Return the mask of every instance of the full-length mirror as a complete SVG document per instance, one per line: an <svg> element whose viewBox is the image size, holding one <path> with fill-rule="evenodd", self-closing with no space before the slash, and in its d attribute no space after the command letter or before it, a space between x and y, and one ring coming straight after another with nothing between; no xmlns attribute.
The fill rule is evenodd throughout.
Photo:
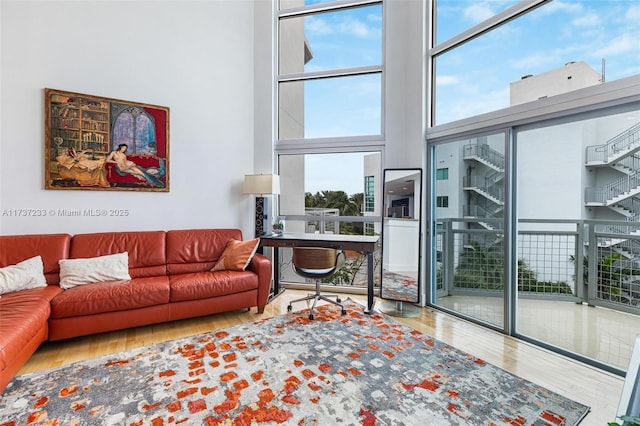
<svg viewBox="0 0 640 426"><path fill-rule="evenodd" d="M383 184L383 203L382 258L380 298L399 302L393 310L402 311L403 307L402 302L419 303L420 242L421 192L421 181L422 173L421 169L385 169ZM399 316L403 312L396 312Z"/></svg>

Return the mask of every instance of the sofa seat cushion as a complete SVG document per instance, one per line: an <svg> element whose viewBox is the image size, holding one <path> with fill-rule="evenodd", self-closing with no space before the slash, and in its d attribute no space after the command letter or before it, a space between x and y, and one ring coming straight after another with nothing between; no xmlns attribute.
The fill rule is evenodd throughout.
<svg viewBox="0 0 640 426"><path fill-rule="evenodd" d="M122 281L112 281L83 285L66 290L51 301L51 318L65 318L110 312L121 311L169 303L169 281L167 276L157 277L138 278Z"/></svg>
<svg viewBox="0 0 640 426"><path fill-rule="evenodd" d="M176 275L170 276L171 298L171 302L185 301L199 299L214 297L255 290L258 288L258 277L255 273L247 271L228 271L206 272L201 272Z"/></svg>
<svg viewBox="0 0 640 426"><path fill-rule="evenodd" d="M48 286L43 288L31 289L3 295L0 299L0 370L4 370L8 360L14 359L38 332L47 327L47 322L51 311L50 306L50 300L63 291L58 286Z"/></svg>

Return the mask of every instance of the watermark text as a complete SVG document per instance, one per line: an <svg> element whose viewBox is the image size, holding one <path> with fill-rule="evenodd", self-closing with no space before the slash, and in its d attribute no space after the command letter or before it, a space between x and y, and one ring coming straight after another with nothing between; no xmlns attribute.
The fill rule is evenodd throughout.
<svg viewBox="0 0 640 426"><path fill-rule="evenodd" d="M18 208L14 209L2 209L0 216L3 217L125 217L131 214L130 210L120 208L116 209L110 208L96 208L68 209L60 209L24 208Z"/></svg>

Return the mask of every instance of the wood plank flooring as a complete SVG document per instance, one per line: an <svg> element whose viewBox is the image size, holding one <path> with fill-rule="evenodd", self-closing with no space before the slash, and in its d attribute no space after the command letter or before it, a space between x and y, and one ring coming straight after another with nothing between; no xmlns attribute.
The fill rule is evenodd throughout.
<svg viewBox="0 0 640 426"><path fill-rule="evenodd" d="M585 426L602 426L614 420L624 379L617 376L490 330L430 308L423 308L417 318L394 318L401 322L517 375L591 407L591 411L580 425ZM90 358L208 331L285 313L288 301L305 295L306 291L288 289L266 307L264 314L260 315L255 310L234 312L143 327L43 344L18 374L23 374L55 367ZM365 304L367 296L351 294L351 298ZM301 302L294 306L294 310L302 309L305 305Z"/></svg>

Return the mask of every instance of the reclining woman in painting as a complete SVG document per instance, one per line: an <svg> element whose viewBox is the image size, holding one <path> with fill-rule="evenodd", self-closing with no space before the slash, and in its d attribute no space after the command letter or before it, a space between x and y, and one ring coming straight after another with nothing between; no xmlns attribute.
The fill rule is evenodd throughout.
<svg viewBox="0 0 640 426"><path fill-rule="evenodd" d="M120 144L117 149L111 152L106 159L106 163L115 163L117 172L129 174L139 179L147 182L153 186L160 187L164 186L164 183L155 177L153 172L157 173L158 169L151 170L147 170L132 161L128 160L125 153L128 148L128 144Z"/></svg>

